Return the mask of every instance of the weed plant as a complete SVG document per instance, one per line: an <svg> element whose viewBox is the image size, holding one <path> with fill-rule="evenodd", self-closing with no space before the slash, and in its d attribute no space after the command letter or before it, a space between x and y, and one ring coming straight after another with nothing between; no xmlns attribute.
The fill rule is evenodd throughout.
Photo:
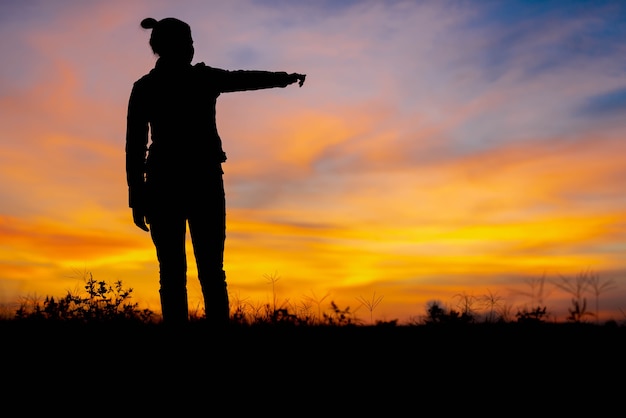
<svg viewBox="0 0 626 418"><path fill-rule="evenodd" d="M112 284L94 279L91 273L85 273L82 291L68 292L65 296L56 298L47 295L43 300L32 298L22 300L12 319L18 322L75 323L119 323L152 324L161 322L160 315L148 309L141 309L138 303L131 301L133 289L125 287L120 280ZM272 286L274 295L271 303L256 305L244 300L232 300L230 321L232 325L240 327L262 326L287 327L353 327L366 325L349 307L342 308L331 300L326 310L321 308L324 298L310 297L300 305L288 302L278 303L274 287L278 277L269 275L268 279ZM480 299L463 293L456 295L459 304L454 308L447 308L439 301L427 302L425 315L411 321L407 325L412 327L421 325L430 327L465 326L480 324L500 324L515 323L527 325L532 324L555 323L545 304L536 304L530 310L526 307L518 308L515 315L511 314L511 307L501 303L501 298L493 293ZM586 301L582 295L588 287L593 288L597 311L599 290L606 290L612 282L600 283L597 275L584 272L573 283L564 278L558 286L573 293L572 304L565 322L577 324L587 323L585 318L597 315L586 310ZM374 321L373 312L383 297L374 295L371 300L359 296L360 307L365 306L369 312L369 325L377 327L398 327L398 320ZM190 313L190 323L196 323L204 321L203 312L199 309ZM624 324L611 319L606 325L620 326ZM533 302L543 302L542 297L535 297L533 289ZM481 302L486 313L481 315L481 308L477 303ZM544 288L543 279L539 289ZM315 304L318 309L311 309Z"/></svg>
<svg viewBox="0 0 626 418"><path fill-rule="evenodd" d="M111 285L104 281L96 281L90 273L88 273L82 293L78 292L74 293L68 291L64 297L56 298L47 295L43 301L32 299L24 299L15 313L15 320L86 323L120 321L146 323L152 322L156 316L150 309L140 309L138 303L131 303L132 288L125 288L120 280Z"/></svg>

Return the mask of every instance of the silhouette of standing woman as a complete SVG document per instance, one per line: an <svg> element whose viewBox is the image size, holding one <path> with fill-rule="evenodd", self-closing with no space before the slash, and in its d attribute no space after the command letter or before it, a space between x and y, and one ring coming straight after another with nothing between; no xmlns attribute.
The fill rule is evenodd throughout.
<svg viewBox="0 0 626 418"><path fill-rule="evenodd" d="M147 18L140 23L144 29L151 29L150 46L158 58L153 69L134 83L128 104L126 143L126 170L129 193L129 204L135 225L151 234L159 264L160 296L163 321L167 323L184 323L188 321L187 270L185 242L188 225L205 305L205 314L208 322L220 325L227 324L229 319L229 304L223 258L226 233L225 198L222 165L226 160L216 125L216 100L220 93L282 87L298 82L301 87L306 75L296 73L244 70L233 71L210 67L203 63L191 64L194 50L190 26L181 20L170 18L159 20Z"/></svg>

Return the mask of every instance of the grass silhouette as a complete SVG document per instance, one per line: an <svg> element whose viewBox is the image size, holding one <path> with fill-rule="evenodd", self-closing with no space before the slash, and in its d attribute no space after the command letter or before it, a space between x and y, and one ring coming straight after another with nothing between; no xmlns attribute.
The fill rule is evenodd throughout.
<svg viewBox="0 0 626 418"><path fill-rule="evenodd" d="M439 301L430 301L423 319L403 326L394 321L362 324L349 308L342 309L331 300L329 310L291 312L291 305L278 303L256 305L236 300L231 311L231 326L225 329L210 328L196 312L185 327L169 328L160 322L156 313L140 309L132 300L132 291L119 282L111 284L95 280L89 274L81 293L69 293L63 297L24 301L12 318L0 321L0 356L13 366L5 368L4 407L27 396L48 408L70 397L71 409L80 413L109 404L128 415L146 416L167 408L178 416L194 415L197 411L230 408L240 416L275 407L307 416L379 414L394 417L429 408L444 408L445 413L462 406L465 411L483 398L506 403L495 410L500 417L504 408L529 408L546 413L562 411L562 399L554 393L559 387L584 391L584 399L594 400L599 415L605 398L621 388L602 376L623 377L626 348L626 326L617 322L557 322L547 320L546 306L519 310L515 319L477 315L470 298L460 294L460 309L448 309ZM367 302L370 313L382 299L374 294ZM311 296L320 303L328 297Z"/></svg>
<svg viewBox="0 0 626 418"><path fill-rule="evenodd" d="M88 270L83 275L82 291L69 291L62 297L47 296L43 299L23 297L14 313L4 314L5 318L18 321L75 322L91 323L102 322L133 322L150 324L162 321L158 312L140 308L139 303L132 301L133 288L125 288L121 280L111 283L96 280ZM374 319L374 312L384 298L374 292L370 299L361 296L355 298L359 303L356 309L342 308L333 300L326 301L330 294L319 297L313 293L300 303L294 303L289 300L279 301L276 290L276 283L281 279L275 274L264 276L272 287L271 302L262 304L231 296L230 325L247 326L262 325L323 326L400 326L397 319L383 321ZM544 302L545 284L545 275L540 279L529 281L530 292L524 294L531 298L531 304L518 307L515 315L513 307L504 303L502 297L492 292L479 297L463 292L454 295L455 307L445 307L441 301L429 301L426 305L424 314L411 318L405 325L409 326L455 324L499 323L529 323L560 322L550 312ZM600 294L616 285L611 281L602 282L597 274L585 270L572 280L562 276L554 286L571 294L572 305L568 310L569 314L565 319L565 323L586 323L591 321L600 325L599 316ZM190 312L190 322L203 322L203 311L199 308ZM595 302L594 313L587 309L586 292L591 292ZM364 321L355 314L363 306L369 312L369 321ZM616 326L625 326L626 321L617 322L614 318L605 323Z"/></svg>
<svg viewBox="0 0 626 418"><path fill-rule="evenodd" d="M52 296L46 296L43 301L27 298L23 300L15 313L15 320L81 322L86 323L101 322L105 321L150 322L154 319L155 313L148 309L140 309L138 303L131 303L132 288L124 288L122 281L117 281L110 285L105 281L96 281L89 271L86 275L83 293L70 291L63 297L56 298Z"/></svg>

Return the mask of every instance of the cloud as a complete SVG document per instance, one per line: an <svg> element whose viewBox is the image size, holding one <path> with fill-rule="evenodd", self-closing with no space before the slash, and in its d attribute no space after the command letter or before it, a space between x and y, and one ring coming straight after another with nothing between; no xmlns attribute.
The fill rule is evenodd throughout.
<svg viewBox="0 0 626 418"><path fill-rule="evenodd" d="M197 60L225 69L260 69L306 72L305 87L225 94L218 99L218 125L229 160L224 164L228 213L227 261L233 289L249 292L251 298L268 294L262 275L278 270L284 287L297 294L330 290L347 298L351 290L367 296L374 287L386 289L385 301L411 304L405 297L423 292L442 297L472 283L495 285L506 270L527 277L547 269L572 271L587 263L618 272L624 247L624 118L624 7L614 2L516 2L498 3L370 1L328 2L237 1L221 2L46 2L0 5L0 51L7 60L0 70L0 193L3 242L0 273L5 281L36 287L27 277L45 276L50 283L67 283L58 277L71 266L89 264L108 277L132 278L143 297L156 292L158 270L149 237L133 227L127 202L123 155L127 99L133 82L152 68L155 59L148 45L149 32L138 27L142 17L178 16L192 24Z"/></svg>
<svg viewBox="0 0 626 418"><path fill-rule="evenodd" d="M623 117L626 113L626 87L619 88L603 93L598 94L588 98L583 106L581 106L580 111L582 116L593 117L599 117L601 118L615 116Z"/></svg>
<svg viewBox="0 0 626 418"><path fill-rule="evenodd" d="M141 249L146 247L145 243L137 238L134 239L130 236L121 237L113 235L107 228L86 230L79 227L65 224L60 224L47 220L28 222L18 218L3 216L0 220L0 233L3 237L3 247L25 254L29 253L35 259L48 260L85 260L105 257L134 249Z"/></svg>

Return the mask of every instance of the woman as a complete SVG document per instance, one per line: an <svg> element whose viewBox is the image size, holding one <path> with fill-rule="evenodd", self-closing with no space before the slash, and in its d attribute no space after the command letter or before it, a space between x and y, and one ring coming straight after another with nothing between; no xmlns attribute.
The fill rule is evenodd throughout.
<svg viewBox="0 0 626 418"><path fill-rule="evenodd" d="M159 21L148 17L140 23L144 29L151 29L150 46L158 58L153 69L134 83L128 104L126 143L126 168L130 207L135 225L151 234L159 265L161 309L164 323L183 323L188 321L188 307L186 281L187 270L185 245L186 229L188 224L205 306L205 315L209 322L222 325L228 322L230 313L223 259L225 236L225 199L222 164L227 160L217 130L215 116L217 98L221 93L269 88L282 87L298 82L301 87L306 75L294 73L244 70L231 71L208 66L203 63L191 64L194 54L193 41L189 24L174 18L166 18Z"/></svg>

